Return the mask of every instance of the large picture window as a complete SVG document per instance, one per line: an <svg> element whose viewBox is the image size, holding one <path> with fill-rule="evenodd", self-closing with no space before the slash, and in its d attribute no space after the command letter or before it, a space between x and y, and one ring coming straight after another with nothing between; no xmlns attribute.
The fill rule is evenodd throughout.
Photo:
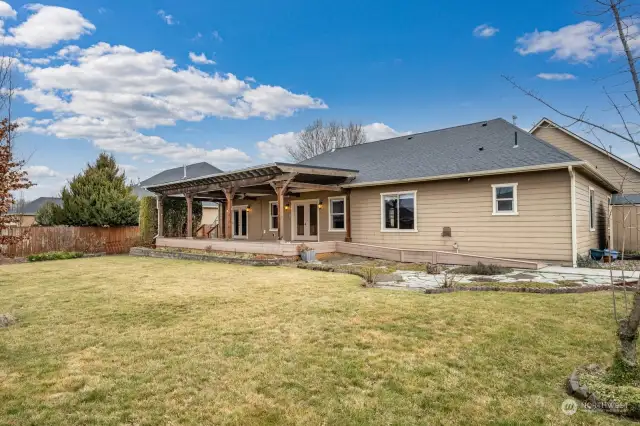
<svg viewBox="0 0 640 426"><path fill-rule="evenodd" d="M416 204L416 191L409 192L387 193L381 194L382 210L382 231L417 231Z"/></svg>
<svg viewBox="0 0 640 426"><path fill-rule="evenodd" d="M278 229L278 206L277 202L273 201L272 201L270 202L269 203L269 221L270 231L277 231Z"/></svg>
<svg viewBox="0 0 640 426"><path fill-rule="evenodd" d="M346 197L342 196L340 197L330 197L328 201L329 201L329 231L338 231L343 232L346 228Z"/></svg>
<svg viewBox="0 0 640 426"><path fill-rule="evenodd" d="M517 204L517 183L511 183L509 184L502 184L492 185L493 191L493 215L518 215Z"/></svg>

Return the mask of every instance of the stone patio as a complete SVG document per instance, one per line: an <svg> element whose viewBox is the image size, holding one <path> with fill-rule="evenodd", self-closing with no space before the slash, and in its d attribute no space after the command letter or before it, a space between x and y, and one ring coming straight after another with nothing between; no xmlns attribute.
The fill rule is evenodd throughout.
<svg viewBox="0 0 640 426"><path fill-rule="evenodd" d="M600 270L581 268L548 267L537 271L525 270L515 270L507 274L487 276L471 275L459 275L458 283L487 282L513 283L520 282L524 283L533 282L556 284L560 287L563 281L569 281L586 286L606 285L610 284L609 270ZM434 275L427 274L426 272L398 270L392 274L381 276L375 287L395 289L403 289L420 291L429 288L440 288L444 280L444 274ZM625 281L637 280L638 275L628 272L624 274ZM622 281L621 271L614 271L614 281Z"/></svg>

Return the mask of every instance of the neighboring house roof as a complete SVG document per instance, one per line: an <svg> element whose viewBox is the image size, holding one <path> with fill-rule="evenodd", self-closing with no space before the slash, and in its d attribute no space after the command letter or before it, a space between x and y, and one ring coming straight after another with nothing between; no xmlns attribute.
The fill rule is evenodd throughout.
<svg viewBox="0 0 640 426"><path fill-rule="evenodd" d="M185 166L181 166L175 168L169 169L159 173L139 183L138 186L143 187L151 186L165 183L178 181L185 178ZM198 178L198 177L222 173L222 170L206 162L202 162L200 163L192 164L186 166L186 179Z"/></svg>
<svg viewBox="0 0 640 426"><path fill-rule="evenodd" d="M610 205L633 205L640 204L640 194L613 194L611 200Z"/></svg>
<svg viewBox="0 0 640 426"><path fill-rule="evenodd" d="M542 127L553 127L559 130L592 148L604 154L617 161L626 167L632 168L634 170L640 173L640 168L601 147L574 133L562 126L545 117L544 117L530 130L530 134L534 132L538 129Z"/></svg>
<svg viewBox="0 0 640 426"><path fill-rule="evenodd" d="M142 185L138 184L132 187L132 193L136 195L138 199L142 199L144 197L154 197L157 195L140 186Z"/></svg>
<svg viewBox="0 0 640 426"><path fill-rule="evenodd" d="M345 168L358 170L357 178L348 186L371 185L403 181L422 180L426 178L444 178L450 176L512 170L521 171L556 164L585 163L575 157L534 136L503 119L499 118L491 120L405 136L333 150L301 162L300 165ZM514 147L517 134L518 148Z"/></svg>
<svg viewBox="0 0 640 426"><path fill-rule="evenodd" d="M35 215L42 206L47 203L54 203L62 207L62 202L61 198L51 197L40 197L30 202L25 204L22 208L14 209L9 212L12 214Z"/></svg>

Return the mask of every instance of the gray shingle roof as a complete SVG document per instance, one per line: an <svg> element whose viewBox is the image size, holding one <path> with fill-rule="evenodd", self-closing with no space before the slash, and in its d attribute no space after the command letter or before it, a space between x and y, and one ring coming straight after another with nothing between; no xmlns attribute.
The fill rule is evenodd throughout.
<svg viewBox="0 0 640 426"><path fill-rule="evenodd" d="M340 149L324 153L300 163L306 165L354 169L360 171L352 184L419 178L543 165L576 161L580 160L500 118L492 120L394 138ZM514 148L515 132L518 138L518 148Z"/></svg>
<svg viewBox="0 0 640 426"><path fill-rule="evenodd" d="M612 194L611 205L627 205L640 204L640 194Z"/></svg>
<svg viewBox="0 0 640 426"><path fill-rule="evenodd" d="M184 170L183 166L178 167L166 170L147 179L139 183L139 186L143 187L161 184L164 183L178 181L184 178ZM206 162L199 163L193 164L186 166L186 175L187 179L210 175L218 173L222 173L222 170Z"/></svg>
<svg viewBox="0 0 640 426"><path fill-rule="evenodd" d="M35 215L40 208L45 204L51 202L61 206L62 202L61 198L51 197L40 197L30 202L25 204L22 208L12 209L9 213L14 214Z"/></svg>

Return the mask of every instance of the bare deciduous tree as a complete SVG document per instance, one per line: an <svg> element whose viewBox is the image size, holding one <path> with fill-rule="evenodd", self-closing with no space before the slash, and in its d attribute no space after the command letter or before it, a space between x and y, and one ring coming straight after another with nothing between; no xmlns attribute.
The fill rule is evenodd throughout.
<svg viewBox="0 0 640 426"><path fill-rule="evenodd" d="M319 118L297 135L296 144L288 149L289 154L297 161L302 161L328 151L335 148L341 148L366 143L367 139L364 130L360 124L355 124L351 122L346 126L339 122L332 121L325 125Z"/></svg>
<svg viewBox="0 0 640 426"><path fill-rule="evenodd" d="M615 83L615 92L603 88L610 109L615 112L621 121L623 130L619 131L589 118L585 108L581 114L568 113L554 106L540 95L517 84L513 78L502 76L510 83L525 94L546 106L559 115L571 121L565 128L578 124L586 126L586 132L595 137L605 150L608 151L596 133L603 133L632 145L640 157L640 140L637 136L639 132L631 130L637 125L634 116L640 116L640 83L636 67L637 60L631 47L637 36L635 24L638 17L633 14L634 3L629 0L594 0L599 9L589 15L609 18L611 23L608 32L619 39L624 64L614 75L625 79ZM638 281L632 303L628 303L626 288L623 292L624 302L624 311L621 316L616 303L614 279L611 270L613 316L618 326L619 351L617 356L627 368L637 368L637 341L640 324L640 278ZM614 168L621 178L619 192L624 195L624 181L630 181L627 174ZM622 258L624 272L624 240L623 238Z"/></svg>

